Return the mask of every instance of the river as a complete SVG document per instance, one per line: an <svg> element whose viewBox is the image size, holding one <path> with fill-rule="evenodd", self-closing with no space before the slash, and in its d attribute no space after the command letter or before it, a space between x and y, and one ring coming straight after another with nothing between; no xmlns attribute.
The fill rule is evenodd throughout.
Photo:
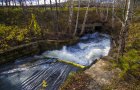
<svg viewBox="0 0 140 90"><path fill-rule="evenodd" d="M87 34L84 36L80 38L79 43L75 44L77 45L69 46L70 47L63 46L63 48L59 50L46 51L40 55L36 55L32 57L23 57L19 59L15 60L15 62L13 63L9 63L5 65L0 67L0 90L41 90L39 89L46 90L58 90L63 83L65 82L69 75L69 73L73 73L78 70L80 68L57 60L58 59L62 59L62 60L86 66L90 65L95 59L99 59L100 57L108 55L108 53L110 49L110 37L109 35L96 32L92 34ZM47 86L42 86L45 85Z"/></svg>

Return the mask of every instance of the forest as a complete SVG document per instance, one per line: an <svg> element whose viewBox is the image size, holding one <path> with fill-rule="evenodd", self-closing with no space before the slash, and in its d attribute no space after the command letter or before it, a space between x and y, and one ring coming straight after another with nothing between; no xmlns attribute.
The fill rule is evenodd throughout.
<svg viewBox="0 0 140 90"><path fill-rule="evenodd" d="M115 83L107 87L101 89L108 90L118 87L120 88L116 90L124 89L125 90L140 90L140 0L0 0L0 52L4 52L14 47L25 44L42 40L68 40L83 36L84 35L89 32L87 31L86 26L87 24L102 23L105 28L101 28L100 32L103 32L109 34L113 43L113 48L110 52L113 59L108 61L114 64L114 68L119 67L123 72L119 74L121 78L117 79ZM66 90L67 85L63 88ZM81 28L77 27L81 24ZM5 60L1 60L0 62L6 61ZM74 76L78 77L77 74ZM95 32L90 32L91 34ZM120 82L125 82L123 84ZM78 88L75 90L79 90Z"/></svg>

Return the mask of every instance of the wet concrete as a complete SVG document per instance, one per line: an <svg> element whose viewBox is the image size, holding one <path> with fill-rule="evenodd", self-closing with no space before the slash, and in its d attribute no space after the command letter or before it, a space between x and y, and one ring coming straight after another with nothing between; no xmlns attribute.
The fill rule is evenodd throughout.
<svg viewBox="0 0 140 90"><path fill-rule="evenodd" d="M29 57L31 58L19 59L14 62L15 63L5 64L5 65L0 67L1 68L0 73L0 90L58 90L61 86L66 80L68 77L70 72L72 72L73 73L79 69L78 67L71 65L58 61L55 59L39 59L39 60L32 57L33 58ZM46 87L42 85L47 85ZM43 81L44 79L45 83Z"/></svg>

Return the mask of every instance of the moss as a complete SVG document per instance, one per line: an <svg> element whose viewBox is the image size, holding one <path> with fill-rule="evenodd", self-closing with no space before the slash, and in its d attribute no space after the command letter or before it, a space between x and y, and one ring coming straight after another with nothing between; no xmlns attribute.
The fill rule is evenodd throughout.
<svg viewBox="0 0 140 90"><path fill-rule="evenodd" d="M140 50L140 39L136 39L132 44L132 47L138 50Z"/></svg>
<svg viewBox="0 0 140 90"><path fill-rule="evenodd" d="M105 66L101 68L109 71L110 71L114 68L116 67L113 66Z"/></svg>
<svg viewBox="0 0 140 90"><path fill-rule="evenodd" d="M3 63L7 60L4 59L3 58L0 62L1 63Z"/></svg>
<svg viewBox="0 0 140 90"><path fill-rule="evenodd" d="M72 89L79 90L88 90L88 87L90 83L92 80L92 78L88 75L81 71L79 72L78 72L68 78L66 82L63 84L59 90L74 90Z"/></svg>
<svg viewBox="0 0 140 90"><path fill-rule="evenodd" d="M114 78L115 80L114 79L110 85L106 87L102 87L102 90L113 90L111 89L120 90L139 90L140 88L140 84L139 80L130 75L124 74L126 75L122 75L124 76L120 78L121 77L116 77Z"/></svg>

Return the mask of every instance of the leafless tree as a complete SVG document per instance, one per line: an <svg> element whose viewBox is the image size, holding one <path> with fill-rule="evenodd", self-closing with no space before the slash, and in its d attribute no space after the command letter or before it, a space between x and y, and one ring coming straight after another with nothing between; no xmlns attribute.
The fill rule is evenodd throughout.
<svg viewBox="0 0 140 90"><path fill-rule="evenodd" d="M54 13L52 7L52 1L50 0L50 5L51 13L52 13L51 17L53 21L53 30L55 33L55 24L54 20L55 22Z"/></svg>
<svg viewBox="0 0 140 90"><path fill-rule="evenodd" d="M98 4L97 0L95 0L96 2L96 13L98 16Z"/></svg>
<svg viewBox="0 0 140 90"><path fill-rule="evenodd" d="M55 0L56 6L56 35L58 32L58 5L56 4L58 4L57 1L58 0Z"/></svg>
<svg viewBox="0 0 140 90"><path fill-rule="evenodd" d="M121 32L120 36L121 34L120 41L118 49L117 62L120 63L119 56L121 55L122 57L124 52L125 46L125 44L128 32L129 28L129 23L130 23L133 10L133 1L135 0L127 0L126 7L127 5L126 9L126 13L127 12L125 16L125 21L123 22L122 20L122 28Z"/></svg>
<svg viewBox="0 0 140 90"><path fill-rule="evenodd" d="M81 0L79 0L78 8L77 15L76 23L75 30L73 35L74 37L77 31L78 21L79 16L80 6Z"/></svg>
<svg viewBox="0 0 140 90"><path fill-rule="evenodd" d="M6 6L8 6L8 0L5 0Z"/></svg>
<svg viewBox="0 0 140 90"><path fill-rule="evenodd" d="M109 4L109 0L108 1L106 8L107 6L107 14L105 19L104 22L107 21L108 16L108 12Z"/></svg>
<svg viewBox="0 0 140 90"><path fill-rule="evenodd" d="M73 13L73 0L70 0L70 4L69 17L68 24L67 33L71 33L71 26Z"/></svg>
<svg viewBox="0 0 140 90"><path fill-rule="evenodd" d="M85 15L84 20L82 26L81 33L80 31L80 36L82 36L85 30L85 25L87 18L88 13L91 0L89 0L88 3L87 9Z"/></svg>
<svg viewBox="0 0 140 90"><path fill-rule="evenodd" d="M39 0L38 1L38 6L39 4Z"/></svg>
<svg viewBox="0 0 140 90"><path fill-rule="evenodd" d="M2 7L3 5L3 0L2 1Z"/></svg>
<svg viewBox="0 0 140 90"><path fill-rule="evenodd" d="M16 1L14 0L15 5L16 7Z"/></svg>
<svg viewBox="0 0 140 90"><path fill-rule="evenodd" d="M103 21L103 17L102 6L102 0L100 0L100 13L101 21Z"/></svg>
<svg viewBox="0 0 140 90"><path fill-rule="evenodd" d="M112 27L114 30L114 22L115 20L114 15L115 11L114 13L115 4L115 0L113 0L113 4L112 17Z"/></svg>

